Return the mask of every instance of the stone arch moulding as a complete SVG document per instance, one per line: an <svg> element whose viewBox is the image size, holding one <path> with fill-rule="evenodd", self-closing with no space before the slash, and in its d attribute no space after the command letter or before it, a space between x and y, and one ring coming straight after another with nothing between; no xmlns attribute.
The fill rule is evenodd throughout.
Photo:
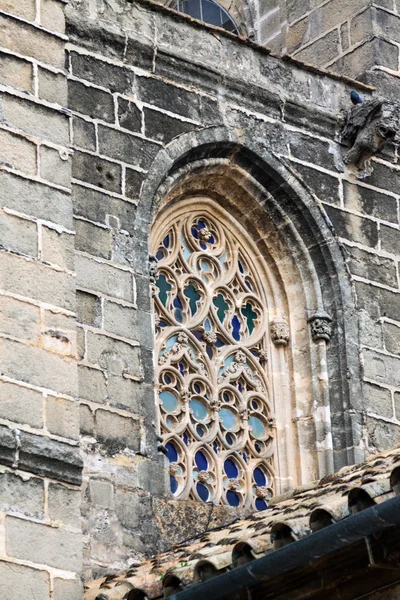
<svg viewBox="0 0 400 600"><path fill-rule="evenodd" d="M245 136L238 139L232 131L224 127L212 127L180 136L158 154L143 187L136 220L136 235L139 251L137 270L144 269L142 260L149 247L149 235L154 217L183 199L190 197L208 197L221 206L249 235L268 268L286 311L290 332L290 342L286 348L275 347L276 356L284 354L283 363L272 357L271 384L274 389L274 411L277 419L276 492L283 492L289 488L323 476L362 459L364 455L358 436L361 428L359 360L356 339L356 315L350 281L340 249L319 207L311 196L280 160ZM318 328L318 323L329 320L327 314L332 320L332 334L330 342L326 343L328 329ZM317 325L317 336L310 327L313 319Z"/></svg>

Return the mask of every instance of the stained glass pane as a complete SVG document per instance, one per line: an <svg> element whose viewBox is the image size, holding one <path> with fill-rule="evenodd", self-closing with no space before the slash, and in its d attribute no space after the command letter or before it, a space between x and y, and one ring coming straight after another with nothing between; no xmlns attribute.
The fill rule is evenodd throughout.
<svg viewBox="0 0 400 600"><path fill-rule="evenodd" d="M170 463L171 489L178 498L194 497L235 506L253 506L260 510L267 506L259 488L272 485L274 481L271 458L273 454L272 437L266 436L265 418L270 418L267 408L271 403L265 365L261 360L261 349L268 349L269 340L267 316L270 312L260 279L252 274L262 273L265 268L255 254L249 253L242 233L235 232L231 220L228 228L224 221L216 219L208 204L202 204L195 199L176 212L176 217L169 217L167 235L165 217L155 224L156 232L152 249L157 255L158 276L155 287L156 310L158 361L158 391L161 409L161 434L168 437L165 446ZM227 457L227 450L236 453ZM222 214L219 207L214 214ZM249 343L257 334L257 341ZM221 495L221 482L224 490Z"/></svg>

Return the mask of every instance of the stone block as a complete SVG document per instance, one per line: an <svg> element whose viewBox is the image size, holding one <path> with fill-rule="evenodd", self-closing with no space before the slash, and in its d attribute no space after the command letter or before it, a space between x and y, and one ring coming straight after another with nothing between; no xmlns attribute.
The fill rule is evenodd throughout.
<svg viewBox="0 0 400 600"><path fill-rule="evenodd" d="M53 600L81 600L84 594L82 582L78 579L67 579L55 578L54 583Z"/></svg>
<svg viewBox="0 0 400 600"><path fill-rule="evenodd" d="M5 85L24 91L31 93L33 92L33 88L32 67L31 63L22 59L0 52L0 79L3 83Z"/></svg>
<svg viewBox="0 0 400 600"><path fill-rule="evenodd" d="M20 514L37 519L43 519L44 515L44 484L43 480L35 477L23 478L13 473L8 472L4 472L0 474L0 506L1 510Z"/></svg>
<svg viewBox="0 0 400 600"><path fill-rule="evenodd" d="M75 214L86 218L92 221L101 223L105 225L110 225L110 218L116 220L120 228L132 233L135 225L136 207L133 203L109 196L97 191L75 185L73 186L74 194L73 192L74 208Z"/></svg>
<svg viewBox="0 0 400 600"><path fill-rule="evenodd" d="M140 425L139 421L126 417L120 415L107 410L98 409L95 414L96 430L98 439L117 451L122 450L126 447L139 452L140 444Z"/></svg>
<svg viewBox="0 0 400 600"><path fill-rule="evenodd" d="M74 310L75 306L75 296L71 277L65 273L53 269L42 264L24 259L20 257L2 252L0 255L0 271L3 275L3 290L9 292L44 302L70 310Z"/></svg>
<svg viewBox="0 0 400 600"><path fill-rule="evenodd" d="M122 98L118 98L118 117L119 125L124 128L134 132L142 132L142 113L140 109L132 102Z"/></svg>
<svg viewBox="0 0 400 600"><path fill-rule="evenodd" d="M365 376L382 384L396 387L400 387L400 357L393 357L370 350L364 350L363 354L364 358Z"/></svg>
<svg viewBox="0 0 400 600"><path fill-rule="evenodd" d="M14 599L23 598L29 589L30 600L43 600L50 597L50 576L48 572L8 562L0 561L0 579L2 583L2 593L6 599Z"/></svg>
<svg viewBox="0 0 400 600"><path fill-rule="evenodd" d="M388 418L393 418L393 404L390 390L379 386L364 382L363 385L363 394L365 405L365 409L369 412Z"/></svg>
<svg viewBox="0 0 400 600"><path fill-rule="evenodd" d="M68 358L64 358L36 347L30 346L14 341L1 338L0 343L3 358L2 363L2 371L5 376L37 386L74 396L77 396L77 387L76 366L74 361Z"/></svg>
<svg viewBox="0 0 400 600"><path fill-rule="evenodd" d="M357 295L357 305L359 309L364 309L374 318L386 317L400 321L400 309L399 294L386 289L377 287L373 285L367 284L360 282L355 282L355 286Z"/></svg>
<svg viewBox="0 0 400 600"><path fill-rule="evenodd" d="M89 331L87 337L87 360L91 363L99 366L109 374L121 376L124 374L140 377L141 372L139 358L140 350L138 346L133 346L129 344L102 334L96 334Z"/></svg>
<svg viewBox="0 0 400 600"><path fill-rule="evenodd" d="M77 286L105 294L109 296L132 302L134 301L133 288L133 276L131 272L116 268L108 264L102 263L83 256L76 256Z"/></svg>
<svg viewBox="0 0 400 600"><path fill-rule="evenodd" d="M101 323L102 315L101 301L98 296L77 290L77 310L79 322L85 324L99 327Z"/></svg>
<svg viewBox="0 0 400 600"><path fill-rule="evenodd" d="M44 312L44 319L42 335L42 348L59 354L76 358L77 350L77 344L76 321L74 317L69 316L56 312L49 310Z"/></svg>
<svg viewBox="0 0 400 600"><path fill-rule="evenodd" d="M40 174L42 178L50 182L69 188L71 187L71 159L66 153L41 145L40 148Z"/></svg>
<svg viewBox="0 0 400 600"><path fill-rule="evenodd" d="M143 374L143 378L144 382L150 384L154 383L154 359L153 350L150 348L142 347L140 355L141 357L141 365Z"/></svg>
<svg viewBox="0 0 400 600"><path fill-rule="evenodd" d="M58 68L64 68L64 41L26 23L1 15L0 18L0 46L24 56L30 57ZM16 3L12 2L13 6Z"/></svg>
<svg viewBox="0 0 400 600"><path fill-rule="evenodd" d="M16 4L13 0L0 0L0 10L29 21L34 21L35 19L36 11L35 0L22 0Z"/></svg>
<svg viewBox="0 0 400 600"><path fill-rule="evenodd" d="M322 31L326 31L331 29L341 23L345 21L350 17L361 11L368 4L367 0L354 0L350 3L346 2L346 0L332 0L319 8L313 13L314 23L315 26L321 28L322 26Z"/></svg>
<svg viewBox="0 0 400 600"><path fill-rule="evenodd" d="M65 33L65 24L64 7L63 3L56 0L40 0L40 22L43 27L51 31L54 31L63 34Z"/></svg>
<svg viewBox="0 0 400 600"><path fill-rule="evenodd" d="M169 492L169 466L165 464L162 456L157 461L149 460L141 460L138 465L138 485L144 490L150 493L151 496L162 496Z"/></svg>
<svg viewBox="0 0 400 600"><path fill-rule="evenodd" d="M350 20L349 28L351 44L354 45L371 38L374 33L374 28L373 17L372 13L371 8L368 8L354 17Z"/></svg>
<svg viewBox="0 0 400 600"><path fill-rule="evenodd" d="M108 401L111 406L129 411L134 414L142 414L145 412L145 408L142 403L143 401L143 395L145 391L142 384L136 381L119 376L109 375L107 379L107 393Z"/></svg>
<svg viewBox="0 0 400 600"><path fill-rule="evenodd" d="M112 237L111 230L101 227L89 222L80 220L76 220L76 248L79 250L98 257L106 259L111 259L112 253Z"/></svg>
<svg viewBox="0 0 400 600"><path fill-rule="evenodd" d="M394 403L396 419L399 420L400 420L400 392L395 392L394 395Z"/></svg>
<svg viewBox="0 0 400 600"><path fill-rule="evenodd" d="M316 138L296 132L291 132L287 141L289 141L291 154L295 157L303 161L308 162L312 165L315 161L316 153L318 156L318 165L334 172L338 170L337 166L340 162L340 151L336 144L325 142Z"/></svg>
<svg viewBox="0 0 400 600"><path fill-rule="evenodd" d="M74 115L72 119L72 129L73 145L78 148L94 151L96 150L96 138L95 127L93 123L89 121L85 120Z"/></svg>
<svg viewBox="0 0 400 600"><path fill-rule="evenodd" d="M71 200L69 195L48 186L24 179L3 171L0 174L0 190L6 207L34 217L56 223L71 229L72 227L72 211Z"/></svg>
<svg viewBox="0 0 400 600"><path fill-rule="evenodd" d="M68 90L68 107L72 110L92 118L97 118L111 123L114 122L114 103L112 95L106 92L74 80L70 80Z"/></svg>
<svg viewBox="0 0 400 600"><path fill-rule="evenodd" d="M323 37L317 40L295 54L296 58L307 63L311 63L316 66L324 66L340 54L339 37L339 33L337 29L335 29Z"/></svg>
<svg viewBox="0 0 400 600"><path fill-rule="evenodd" d="M311 0L288 0L286 4L288 22L291 23L297 20L309 11L314 7L314 3L311 2Z"/></svg>
<svg viewBox="0 0 400 600"><path fill-rule="evenodd" d="M298 21L292 25L288 27L287 34L287 43L288 53L293 53L310 40L309 27L309 21L307 17L303 19Z"/></svg>
<svg viewBox="0 0 400 600"><path fill-rule="evenodd" d="M392 260L369 252L366 252L358 248L346 246L346 251L348 258L348 262L351 273L355 275L393 287L398 287L396 263Z"/></svg>
<svg viewBox="0 0 400 600"><path fill-rule="evenodd" d="M133 199L138 199L141 189L144 178L145 178L143 174L139 172L132 169L127 168L125 174L125 195Z"/></svg>
<svg viewBox="0 0 400 600"><path fill-rule="evenodd" d="M183 121L179 120L160 112L145 108L144 110L145 128L145 134L147 137L166 144L176 137L183 133L197 129L196 125Z"/></svg>
<svg viewBox="0 0 400 600"><path fill-rule="evenodd" d="M296 163L291 163L292 168L296 171L303 182L322 202L326 202L332 204L339 204L340 200L339 193L339 180L336 178L321 171L317 171L316 169Z"/></svg>
<svg viewBox="0 0 400 600"><path fill-rule="evenodd" d="M6 296L0 296L0 331L4 334L34 343L38 343L40 332L40 309L37 307Z"/></svg>
<svg viewBox="0 0 400 600"><path fill-rule="evenodd" d="M385 346L386 350L393 354L396 354L400 355L400 327L385 322L383 325L384 341Z"/></svg>
<svg viewBox="0 0 400 600"><path fill-rule="evenodd" d="M107 396L106 384L103 372L98 370L81 365L78 366L79 389L79 394L81 398L89 401L104 404Z"/></svg>
<svg viewBox="0 0 400 600"><path fill-rule="evenodd" d="M370 451L383 451L393 447L400 443L400 426L371 417L367 417L366 421L366 425L368 433L368 447Z"/></svg>
<svg viewBox="0 0 400 600"><path fill-rule="evenodd" d="M31 256L36 258L38 251L38 242L37 223L8 214L0 209L1 246L6 249L14 252Z"/></svg>
<svg viewBox="0 0 400 600"><path fill-rule="evenodd" d="M73 156L73 166L72 171L74 179L80 180L116 193L121 193L121 178L122 170L121 165L105 160L93 155L80 152L75 152Z"/></svg>
<svg viewBox="0 0 400 600"><path fill-rule="evenodd" d="M385 251L396 256L400 256L400 230L397 228L388 227L382 224L380 227L381 249Z"/></svg>
<svg viewBox="0 0 400 600"><path fill-rule="evenodd" d="M396 43L400 42L400 17L390 12L389 12L375 6L371 8L371 20L373 21L374 31L376 34L381 36Z"/></svg>
<svg viewBox="0 0 400 600"><path fill-rule="evenodd" d="M376 248L378 241L378 230L377 223L368 219L328 206L326 206L325 209L329 217L338 236L349 240L350 241L359 243L371 248Z"/></svg>
<svg viewBox="0 0 400 600"><path fill-rule="evenodd" d="M0 130L0 163L6 166L23 172L29 175L36 175L37 170L36 145L30 142L26 139L18 135L15 135L5 130Z"/></svg>
<svg viewBox="0 0 400 600"><path fill-rule="evenodd" d="M68 104L68 83L64 74L54 73L51 71L40 67L38 68L39 96L40 98L59 105L65 108Z"/></svg>
<svg viewBox="0 0 400 600"><path fill-rule="evenodd" d="M118 130L99 125L99 129L98 136L100 153L116 160L120 160L129 164L137 166L144 169L149 168L160 148L161 147L154 143Z"/></svg>
<svg viewBox="0 0 400 600"><path fill-rule="evenodd" d="M2 109L3 122L24 132L31 135L44 140L48 140L56 144L65 146L69 146L69 133L68 118L66 114L61 113L54 109L12 96L3 93L1 101Z"/></svg>
<svg viewBox="0 0 400 600"><path fill-rule="evenodd" d="M344 205L346 209L366 215L371 216L390 222L397 223L397 202L395 198L371 189L358 185L354 185L345 181L343 182L344 198Z"/></svg>
<svg viewBox="0 0 400 600"><path fill-rule="evenodd" d="M58 527L51 527L8 516L6 516L6 550L8 556L33 562L37 562L39 556L41 563L67 571L78 572L82 566L82 538L80 534L71 532Z"/></svg>
<svg viewBox="0 0 400 600"><path fill-rule="evenodd" d="M363 79L366 71L377 65L380 65L395 70L397 69L398 59L398 47L380 38L375 38L365 42L340 58L329 66L330 70L359 80Z"/></svg>
<svg viewBox="0 0 400 600"><path fill-rule="evenodd" d="M103 508L109 509L113 509L115 504L114 499L114 486L109 482L91 478L89 482L89 490L90 500L91 504Z"/></svg>
<svg viewBox="0 0 400 600"><path fill-rule="evenodd" d="M201 97L194 93L173 85L168 84L161 80L145 77L138 77L136 83L138 98L143 102L154 105L158 107L194 120L199 119L201 112Z"/></svg>
<svg viewBox="0 0 400 600"><path fill-rule="evenodd" d="M150 347L152 347L151 339L154 335L150 313L145 312L118 304L106 301L104 307L104 329L114 334L135 340L141 340L144 342L150 343Z"/></svg>
<svg viewBox="0 0 400 600"><path fill-rule="evenodd" d="M80 404L80 434L83 436L89 436L93 437L95 430L94 414L89 406L84 404Z"/></svg>
<svg viewBox="0 0 400 600"><path fill-rule="evenodd" d="M130 491L121 489L117 489L116 494L116 512L120 522L125 527L132 530L140 527L142 522L146 507L141 501L142 499L138 496L137 492Z"/></svg>
<svg viewBox="0 0 400 600"><path fill-rule="evenodd" d="M75 77L85 80L91 83L104 85L106 81L106 86L113 94L114 92L127 93L132 92L134 77L133 71L109 63L98 59L93 56L71 52L70 57L72 68L72 72Z"/></svg>
<svg viewBox="0 0 400 600"><path fill-rule="evenodd" d="M79 439L79 406L76 401L48 396L46 400L46 424L48 431L52 434L75 440Z"/></svg>
<svg viewBox="0 0 400 600"><path fill-rule="evenodd" d="M17 423L30 425L31 427L38 428L43 428L43 398L41 393L30 389L6 382L0 381L0 418L12 421Z"/></svg>
<svg viewBox="0 0 400 600"><path fill-rule="evenodd" d="M81 514L80 510L81 500L81 494L79 489L72 489L60 484L50 482L48 489L48 498L49 516L51 520L59 522L63 525L68 525L73 527L80 528L81 524Z"/></svg>

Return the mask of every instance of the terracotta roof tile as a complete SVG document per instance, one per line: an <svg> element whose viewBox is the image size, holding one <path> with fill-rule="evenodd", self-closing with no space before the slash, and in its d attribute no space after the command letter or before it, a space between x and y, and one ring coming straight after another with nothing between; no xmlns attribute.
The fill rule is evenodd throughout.
<svg viewBox="0 0 400 600"><path fill-rule="evenodd" d="M117 575L105 577L86 584L85 600L121 600L130 590L138 590L150 600L163 597L163 588L175 585L180 582L181 586L186 587L199 580L201 571L205 569L215 575L229 570L274 550L274 537L279 538L279 533L290 536L297 541L329 523L338 521L372 504L378 504L393 497L395 493L391 488L391 475L400 464L400 445L392 449L370 457L362 464L343 468L335 474L274 499L267 510L255 513L247 518L235 521L230 525L213 530L178 545L169 551L152 558ZM395 482L396 492L400 494L398 473Z"/></svg>

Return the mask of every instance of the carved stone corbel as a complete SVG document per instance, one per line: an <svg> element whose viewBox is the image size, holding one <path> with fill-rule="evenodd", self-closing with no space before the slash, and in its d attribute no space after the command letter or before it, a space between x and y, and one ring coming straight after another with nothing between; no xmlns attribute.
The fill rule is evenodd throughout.
<svg viewBox="0 0 400 600"><path fill-rule="evenodd" d="M321 340L330 341L332 333L332 319L328 313L323 310L319 310L307 320L310 325L312 338L315 343Z"/></svg>
<svg viewBox="0 0 400 600"><path fill-rule="evenodd" d="M289 325L284 317L278 317L271 322L270 326L270 330L271 338L275 346L287 346L289 342Z"/></svg>
<svg viewBox="0 0 400 600"><path fill-rule="evenodd" d="M340 134L341 141L352 148L344 156L344 163L355 167L357 177L361 179L370 176L372 169L369 160L382 149L387 141L399 141L400 123L400 104L390 103L381 99L373 99L355 105L350 109L345 118Z"/></svg>

